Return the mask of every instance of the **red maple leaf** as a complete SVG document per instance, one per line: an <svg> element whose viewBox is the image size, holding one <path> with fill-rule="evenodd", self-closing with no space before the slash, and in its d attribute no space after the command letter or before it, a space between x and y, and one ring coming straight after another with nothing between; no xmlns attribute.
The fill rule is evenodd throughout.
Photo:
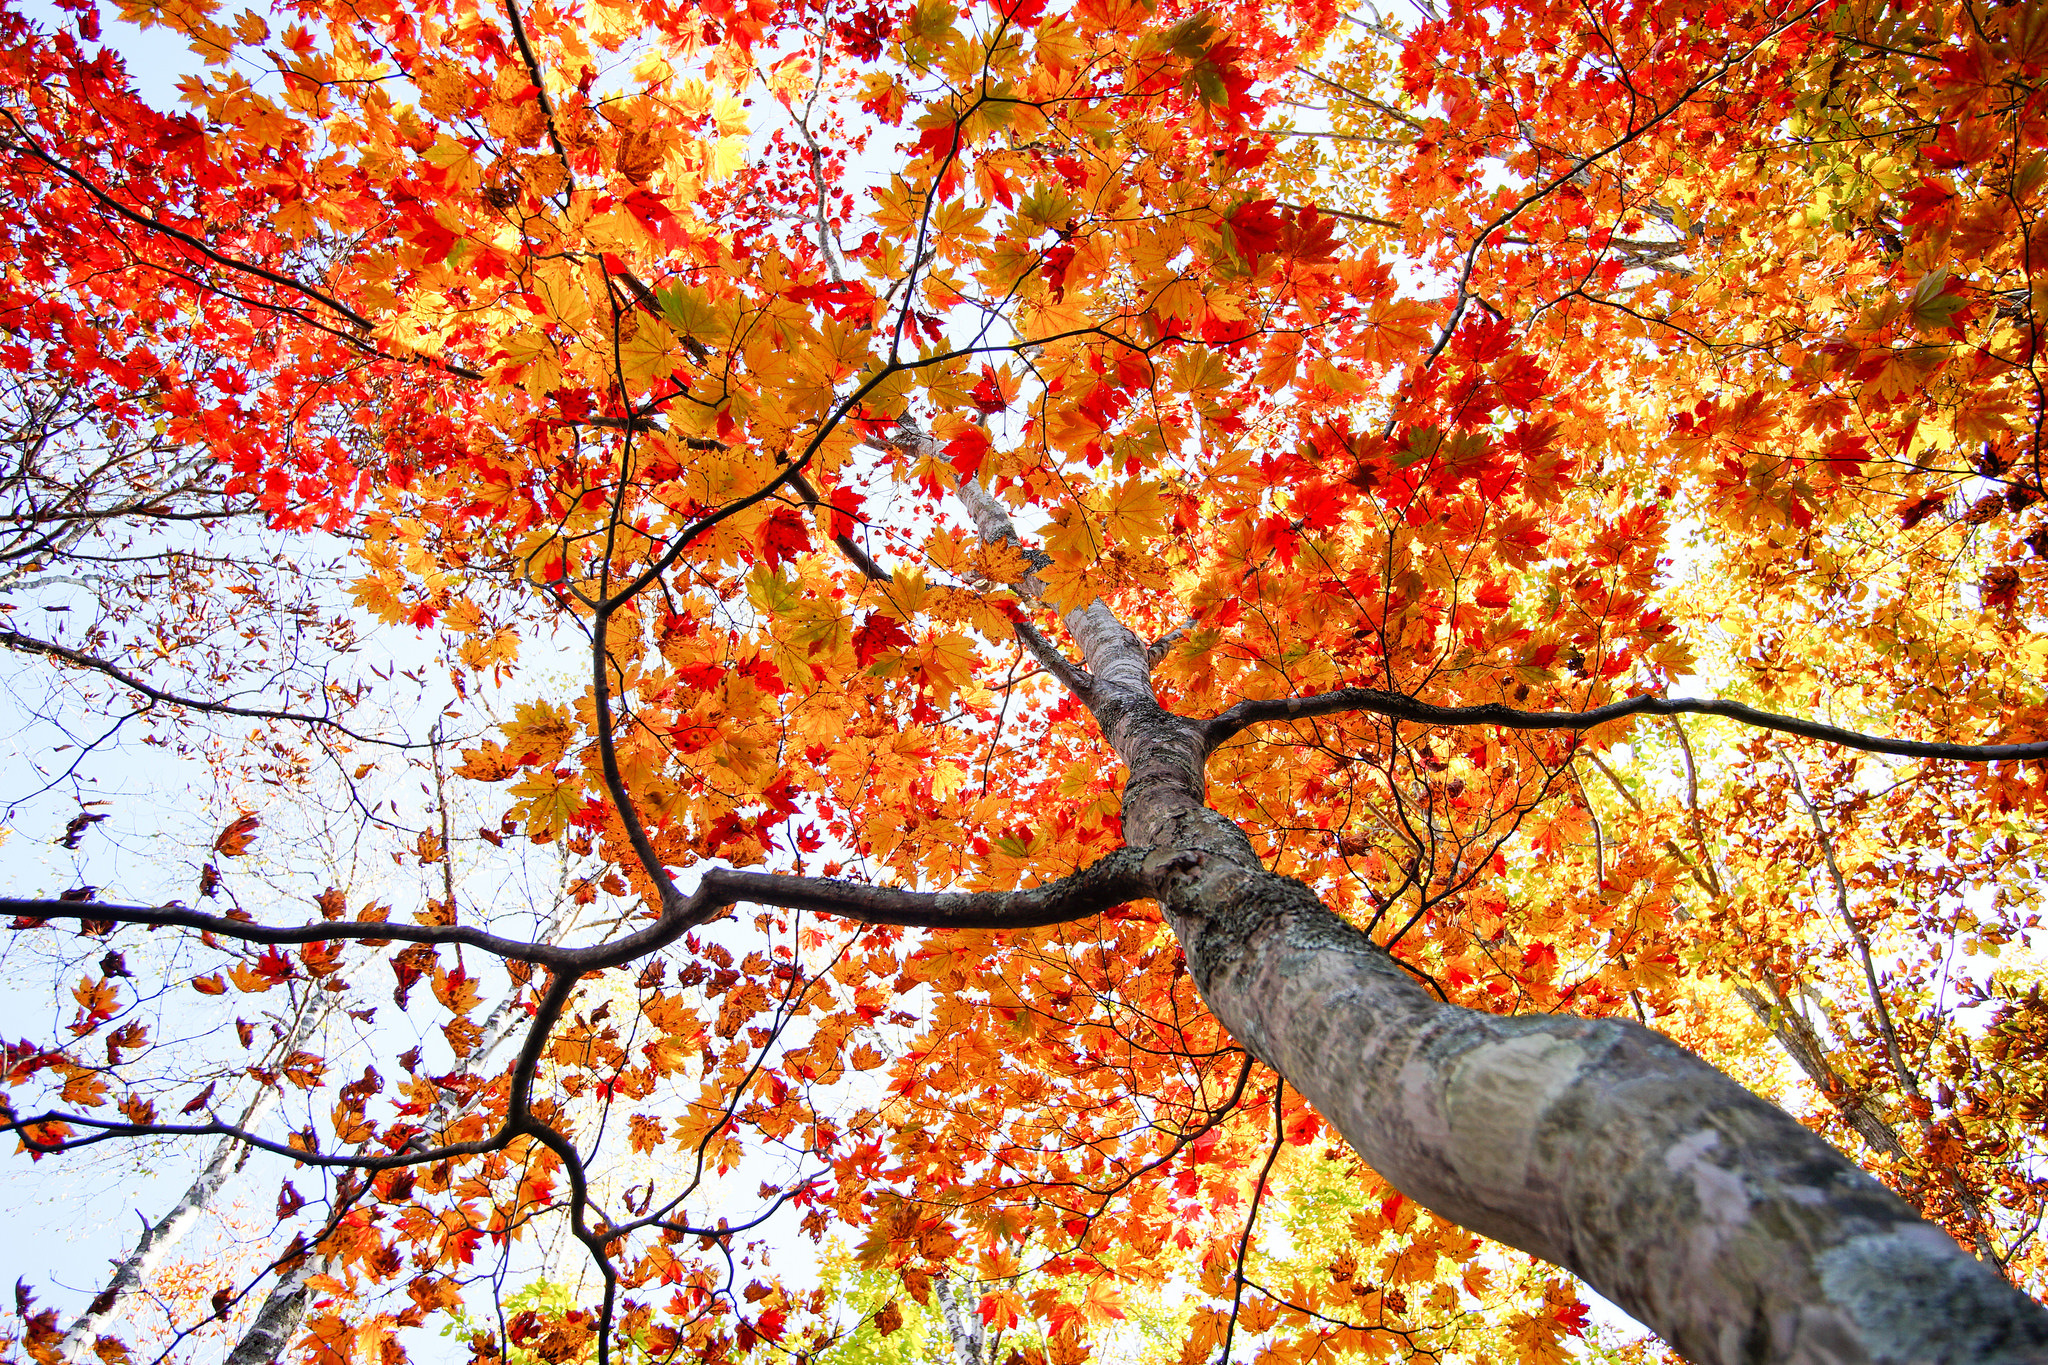
<svg viewBox="0 0 2048 1365"><path fill-rule="evenodd" d="M792 508L779 508L765 520L759 533L760 551L764 562L772 567L791 560L810 549L809 531L803 517Z"/></svg>
<svg viewBox="0 0 2048 1365"><path fill-rule="evenodd" d="M622 202L627 211L665 246L673 250L688 246L689 239L680 222L662 199L647 190L635 189L624 197Z"/></svg>
<svg viewBox="0 0 2048 1365"><path fill-rule="evenodd" d="M873 320L875 298L864 282L849 280L836 282L822 282L795 287L786 291L785 297L798 301L814 304L834 320L867 324Z"/></svg>
<svg viewBox="0 0 2048 1365"><path fill-rule="evenodd" d="M831 512L829 520L831 536L836 539L851 536L857 528L862 514L863 500L861 496L842 486L833 490L829 497Z"/></svg>
<svg viewBox="0 0 2048 1365"><path fill-rule="evenodd" d="M1250 267L1255 268L1259 256L1272 253L1278 248L1287 230L1287 224L1276 211L1276 201L1270 198L1246 201L1232 210L1225 220L1234 249L1242 256Z"/></svg>
<svg viewBox="0 0 2048 1365"><path fill-rule="evenodd" d="M1294 494L1292 507L1295 517L1309 530L1328 530L1336 524L1344 509L1343 499L1337 486L1323 483L1316 483L1300 489Z"/></svg>
<svg viewBox="0 0 2048 1365"><path fill-rule="evenodd" d="M945 444L944 450L950 464L964 477L975 475L991 445L989 438L984 431L977 427L970 427Z"/></svg>
<svg viewBox="0 0 2048 1365"><path fill-rule="evenodd" d="M886 652L902 649L913 642L901 624L891 617L878 611L868 613L855 633L853 641L858 662L864 668Z"/></svg>
<svg viewBox="0 0 2048 1365"><path fill-rule="evenodd" d="M1473 598L1475 605L1492 610L1506 609L1512 601L1512 593L1505 580L1495 579L1483 584Z"/></svg>

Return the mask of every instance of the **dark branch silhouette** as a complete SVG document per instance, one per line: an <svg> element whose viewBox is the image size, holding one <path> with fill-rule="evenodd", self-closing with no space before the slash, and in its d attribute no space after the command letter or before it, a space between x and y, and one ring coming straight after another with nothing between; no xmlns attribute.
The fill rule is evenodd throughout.
<svg viewBox="0 0 2048 1365"><path fill-rule="evenodd" d="M1864 751L1902 757L1968 762L2022 761L2048 758L2048 741L2001 744L1963 744L1878 737L1819 722L1785 716L1728 700L1637 696L1581 711L1525 712L1497 704L1447 707L1376 689L1356 688L1310 696L1253 700L1238 703L1205 723L1204 736L1210 750L1258 722L1315 718L1351 712L1365 712L1432 726L1488 725L1517 730L1585 730L1638 715L1708 714L1758 727Z"/></svg>
<svg viewBox="0 0 2048 1365"><path fill-rule="evenodd" d="M0 629L0 646L23 652L47 656L107 677L155 703L179 707L203 713L253 719L278 721L328 728L356 742L400 749L430 748L430 742L410 742L385 739L361 733L331 717L276 708L249 707L172 692L156 686L117 665L84 652L7 629Z"/></svg>
<svg viewBox="0 0 2048 1365"><path fill-rule="evenodd" d="M938 929L1012 930L1042 927L1087 918L1120 903L1149 896L1152 882L1141 849L1121 848L1075 873L1040 887L1004 892L924 892L837 880L716 868L705 871L696 890L653 924L618 940L579 948L505 937L467 926L344 921L274 926L193 910L177 903L153 907L86 901L0 898L0 913L16 916L13 929L31 929L50 919L194 929L248 943L290 945L339 941L395 941L472 947L507 960L532 963L559 972L583 974L619 966L657 951L733 904L744 902L810 911L862 923Z"/></svg>

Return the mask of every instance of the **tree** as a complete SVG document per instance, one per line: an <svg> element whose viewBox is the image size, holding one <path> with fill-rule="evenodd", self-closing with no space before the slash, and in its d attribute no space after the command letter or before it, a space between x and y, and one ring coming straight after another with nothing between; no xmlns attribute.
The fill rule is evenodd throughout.
<svg viewBox="0 0 2048 1365"><path fill-rule="evenodd" d="M248 705L233 688L270 642L248 631L219 663L10 642L157 708L233 718L312 734L349 837L435 873L407 917L309 882L318 915L83 893L8 901L23 935L181 935L159 978L219 1004L295 982L346 1003L375 1057L306 1054L289 1129L232 1123L135 1052L138 995L109 964L77 981L68 1038L9 1046L7 1127L35 1160L151 1135L232 1140L332 1181L311 1201L284 1185L271 1301L237 1358L275 1354L295 1317L320 1359L400 1359L403 1333L491 1280L475 1263L565 1226L598 1279L587 1301L524 1300L470 1338L478 1361L815 1352L823 1296L755 1269L748 1232L786 1213L951 1315L957 1282L993 1286L974 1307L992 1329L1031 1309L1051 1359L1078 1358L1127 1283L1198 1280L1184 1360L1258 1340L1280 1357L1381 1353L1476 1302L1533 1359L1585 1320L1567 1289L1510 1318L1474 1232L1578 1273L1694 1360L2041 1360L2036 1119L2047 1108L2039 979L1988 963L2034 928L2042 773L2039 282L2042 17L1960 3L1469 8L1401 30L1315 5L873 4L301 7L286 28L193 5L161 13L214 67L169 115L139 100L85 0L61 32L3 13L7 363L29 391L91 395L48 452L136 448L317 553L345 550L354 617L394 633L391 666ZM1393 1191L1351 1233L1408 1238L1369 1283L1350 1252L1278 1286L1246 1273L1275 1162L1328 1128ZM607 929L564 938L535 906L473 889L515 837L560 848ZM1648 1023L1650 1014L1762 1084L1767 1031L1894 1189ZM436 735L336 718L402 667L464 759L444 773ZM529 1018L509 1066L487 1066L487 999ZM63 1334L21 1299L25 1349L46 1359ZM502 817L458 833L450 810L497 789ZM423 782L408 806L370 789L378 762ZM254 810L211 833L219 860L249 849ZM354 943L397 979L378 1018ZM1285 111L1319 94L1330 126L1293 128ZM582 679L563 685L543 659L574 646ZM1693 674L1728 684L1715 700L1671 695ZM148 595L139 620L173 620L184 598Z"/></svg>

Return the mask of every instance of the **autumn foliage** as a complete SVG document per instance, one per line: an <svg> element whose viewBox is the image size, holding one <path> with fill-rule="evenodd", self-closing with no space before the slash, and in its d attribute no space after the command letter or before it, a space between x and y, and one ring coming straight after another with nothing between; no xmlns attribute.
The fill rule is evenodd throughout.
<svg viewBox="0 0 2048 1365"><path fill-rule="evenodd" d="M95 770L17 781L15 828L76 858L77 887L16 885L14 983L66 1000L47 1032L5 1043L3 1111L23 1161L70 1162L150 1134L240 1144L276 1237L164 1329L174 1351L247 1340L275 1304L293 1352L330 1365L393 1365L451 1320L474 1361L862 1359L964 1292L996 1359L1560 1359L1591 1327L1570 1282L1405 1200L1210 1013L1155 902L1115 881L1088 906L1011 928L997 911L1125 848L1125 772L1089 705L1068 615L1102 602L1149 647L1158 702L1214 728L1207 801L1443 1000L1483 1012L1641 1019L1784 1104L2020 1288L2041 1292L2048 1036L2038 935L2044 778L2048 730L2048 360L2048 8L1973 0L1457 5L1396 22L1319 3L703 1L123 7L197 54L175 108L146 101L94 0L60 0L61 20L0 9L0 423L10 503L0 541L0 639L47 721L95 725L183 762L158 806L51 805ZM10 1329L16 1357L134 1359L120 1308L84 1342L25 1284ZM1511 724L1640 697L1724 697L1807 730L1706 715ZM873 1313L783 1265L802 1241L888 1294ZM142 865L94 861L120 830L160 840Z"/></svg>

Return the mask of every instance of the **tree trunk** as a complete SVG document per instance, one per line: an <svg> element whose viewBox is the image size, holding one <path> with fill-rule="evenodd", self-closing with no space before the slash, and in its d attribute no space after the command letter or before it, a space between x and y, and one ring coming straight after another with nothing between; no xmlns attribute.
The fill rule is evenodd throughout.
<svg viewBox="0 0 2048 1365"><path fill-rule="evenodd" d="M264 1365L280 1359L303 1319L311 1291L309 1281L325 1264L324 1259L309 1253L298 1266L281 1277L263 1303L251 1325L226 1359L225 1365Z"/></svg>
<svg viewBox="0 0 2048 1365"><path fill-rule="evenodd" d="M938 1301L948 1344L950 1365L993 1365L985 1325L979 1315L973 1296L944 1276L932 1280L933 1292Z"/></svg>
<svg viewBox="0 0 2048 1365"><path fill-rule="evenodd" d="M1146 647L1099 601L1065 618L1089 665L1080 693L1128 770L1122 812L1127 843L1145 850L1165 914L1206 1002L1236 1039L1300 1090L1378 1172L1409 1197L1450 1220L1575 1272L1699 1365L1812 1365L2048 1362L2048 1314L1795 1120L1666 1038L1631 1022L1551 1016L1497 1017L1437 1002L1389 954L1333 912L1303 883L1267 871L1244 832L1204 802L1207 726L1163 711L1151 687ZM999 533L985 491L962 489L985 534Z"/></svg>

